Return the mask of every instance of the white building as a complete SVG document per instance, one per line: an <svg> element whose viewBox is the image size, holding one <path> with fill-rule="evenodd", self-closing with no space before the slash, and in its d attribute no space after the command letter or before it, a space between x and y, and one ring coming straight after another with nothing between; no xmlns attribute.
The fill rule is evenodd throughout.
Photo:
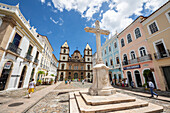
<svg viewBox="0 0 170 113"><path fill-rule="evenodd" d="M19 5L15 6L6 5L0 3L0 90L10 89L25 88L28 86L29 81L33 78L35 79L36 74L38 69L41 58L42 49L43 49L41 42L39 41L37 37L37 33L35 28L30 26L29 21L26 20L22 14L19 9Z"/></svg>

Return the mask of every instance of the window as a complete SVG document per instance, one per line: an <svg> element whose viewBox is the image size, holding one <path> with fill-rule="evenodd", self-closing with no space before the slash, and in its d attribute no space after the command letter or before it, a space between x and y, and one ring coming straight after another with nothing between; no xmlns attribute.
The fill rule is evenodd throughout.
<svg viewBox="0 0 170 113"><path fill-rule="evenodd" d="M158 31L158 28L155 22L153 22L153 23L149 25L149 27L151 34L152 34Z"/></svg>
<svg viewBox="0 0 170 113"><path fill-rule="evenodd" d="M35 59L38 59L39 53L38 51L37 51Z"/></svg>
<svg viewBox="0 0 170 113"><path fill-rule="evenodd" d="M81 70L85 69L83 68L85 67L81 66Z"/></svg>
<svg viewBox="0 0 170 113"><path fill-rule="evenodd" d="M120 62L119 61L119 57L116 57L116 63L119 64Z"/></svg>
<svg viewBox="0 0 170 113"><path fill-rule="evenodd" d="M64 48L63 52L66 53L66 50Z"/></svg>
<svg viewBox="0 0 170 113"><path fill-rule="evenodd" d="M131 54L131 58L132 60L136 58L135 56L135 52L134 51L130 51L132 52L129 54Z"/></svg>
<svg viewBox="0 0 170 113"><path fill-rule="evenodd" d="M115 41L114 46L116 49L117 47L117 43Z"/></svg>
<svg viewBox="0 0 170 113"><path fill-rule="evenodd" d="M71 72L69 72L69 75L71 75Z"/></svg>
<svg viewBox="0 0 170 113"><path fill-rule="evenodd" d="M65 65L63 63L62 66L62 70L64 70Z"/></svg>
<svg viewBox="0 0 170 113"><path fill-rule="evenodd" d="M31 53L33 48L30 44L29 47L27 54L30 55L31 55Z"/></svg>
<svg viewBox="0 0 170 113"><path fill-rule="evenodd" d="M89 57L87 60L90 61Z"/></svg>
<svg viewBox="0 0 170 113"><path fill-rule="evenodd" d="M13 44L17 47L18 47L20 43L21 37L20 35L16 33L12 43Z"/></svg>
<svg viewBox="0 0 170 113"><path fill-rule="evenodd" d="M121 45L122 47L125 46L123 37L121 40Z"/></svg>
<svg viewBox="0 0 170 113"><path fill-rule="evenodd" d="M69 69L71 69L71 67L73 66L69 65Z"/></svg>
<svg viewBox="0 0 170 113"><path fill-rule="evenodd" d="M132 39L130 33L129 35L128 33L127 38L128 43L132 42Z"/></svg>
<svg viewBox="0 0 170 113"><path fill-rule="evenodd" d="M110 65L113 65L113 61L114 60L110 59Z"/></svg>
<svg viewBox="0 0 170 113"><path fill-rule="evenodd" d="M138 27L137 29L136 27L135 32L136 39L140 37L141 37L140 29Z"/></svg>
<svg viewBox="0 0 170 113"><path fill-rule="evenodd" d="M81 75L83 75L83 72L81 72Z"/></svg>
<svg viewBox="0 0 170 113"><path fill-rule="evenodd" d="M140 51L140 55L141 57L146 56L146 52L144 47L142 47L138 50Z"/></svg>
<svg viewBox="0 0 170 113"><path fill-rule="evenodd" d="M87 65L87 69L90 70L90 65Z"/></svg>
<svg viewBox="0 0 170 113"><path fill-rule="evenodd" d="M124 65L127 65L128 64L127 55L125 53L123 56L123 61Z"/></svg>
<svg viewBox="0 0 170 113"><path fill-rule="evenodd" d="M63 72L61 72L61 75L63 75Z"/></svg>
<svg viewBox="0 0 170 113"><path fill-rule="evenodd" d="M105 53L106 55L106 51L105 49Z"/></svg>
<svg viewBox="0 0 170 113"><path fill-rule="evenodd" d="M109 52L111 52L111 47L109 45Z"/></svg>
<svg viewBox="0 0 170 113"><path fill-rule="evenodd" d="M107 60L106 62L106 66L108 66Z"/></svg>
<svg viewBox="0 0 170 113"><path fill-rule="evenodd" d="M89 50L88 52L88 56L90 54Z"/></svg>
<svg viewBox="0 0 170 113"><path fill-rule="evenodd" d="M66 57L63 57L63 61L65 58Z"/></svg>
<svg viewBox="0 0 170 113"><path fill-rule="evenodd" d="M88 73L88 78L90 78L90 73Z"/></svg>

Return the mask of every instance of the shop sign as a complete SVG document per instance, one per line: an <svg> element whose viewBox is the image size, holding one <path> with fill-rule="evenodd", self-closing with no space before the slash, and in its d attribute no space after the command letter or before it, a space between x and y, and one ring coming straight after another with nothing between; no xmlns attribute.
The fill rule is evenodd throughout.
<svg viewBox="0 0 170 113"><path fill-rule="evenodd" d="M122 69L126 70L133 69L140 68L140 65L136 65L134 66L125 67Z"/></svg>
<svg viewBox="0 0 170 113"><path fill-rule="evenodd" d="M4 69L10 69L12 64L12 62L9 62L5 63Z"/></svg>

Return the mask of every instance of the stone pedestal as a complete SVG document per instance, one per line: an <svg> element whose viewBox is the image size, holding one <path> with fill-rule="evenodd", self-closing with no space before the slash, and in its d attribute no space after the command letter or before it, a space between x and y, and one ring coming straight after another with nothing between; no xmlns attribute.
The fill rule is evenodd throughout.
<svg viewBox="0 0 170 113"><path fill-rule="evenodd" d="M93 71L93 83L91 87L90 86L89 91L90 95L97 96L107 96L113 94L117 93L116 92L116 90L111 86L109 78L109 67L108 67L104 64L98 64L94 66Z"/></svg>

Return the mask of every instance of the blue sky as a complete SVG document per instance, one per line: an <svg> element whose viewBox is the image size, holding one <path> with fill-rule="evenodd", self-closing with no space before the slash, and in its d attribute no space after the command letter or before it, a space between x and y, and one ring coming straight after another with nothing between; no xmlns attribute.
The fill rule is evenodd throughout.
<svg viewBox="0 0 170 113"><path fill-rule="evenodd" d="M39 34L47 36L54 50L54 54L56 55L57 59L59 59L60 48L63 43L67 40L68 44L70 48L70 56L78 46L78 49L83 56L83 50L88 42L91 47L94 53L96 50L96 40L94 34L85 32L84 29L86 26L90 27L94 27L94 22L98 19L101 23L101 28L105 29L110 30L112 36L116 32L114 31L120 32L135 19L140 15L147 16L157 9L169 0L1 0L0 2L10 5L15 5L20 4L19 7L24 17L28 20L30 20L30 25L36 27ZM108 36L101 35L101 42L103 43Z"/></svg>

